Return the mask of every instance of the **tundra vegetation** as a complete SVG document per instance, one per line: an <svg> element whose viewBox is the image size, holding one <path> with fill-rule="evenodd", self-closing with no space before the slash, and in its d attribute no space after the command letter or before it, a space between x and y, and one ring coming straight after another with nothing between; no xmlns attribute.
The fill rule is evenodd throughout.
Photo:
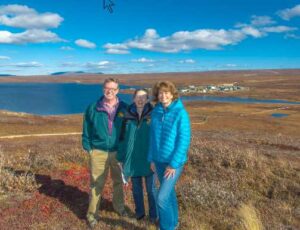
<svg viewBox="0 0 300 230"><path fill-rule="evenodd" d="M215 102L188 102L186 106L191 118L192 128L192 140L187 164L177 186L180 216L180 229L202 230L211 229L255 230L300 229L300 105L219 103ZM88 167L88 155L82 150L80 134L82 123L82 115L54 116L40 116L0 111L0 229L87 229L85 216L88 205L89 172ZM170 74L119 76L129 85L140 85L146 82L150 85L157 80L169 80L172 74L172 80L181 86L206 84L214 85L237 82L250 90L228 92L232 96L240 96L300 101L300 91L299 70L283 70L281 71L260 71L212 73L207 77L207 73L187 73L183 79L182 73ZM120 218L112 209L112 184L109 178L102 195L99 224L96 229L130 229L157 229L146 220L139 222L135 221L133 199L131 195L130 187L125 191L126 207L131 217ZM95 76L60 78L25 78L34 81L65 81L76 80L88 83L99 82L99 78L107 76ZM29 136L33 134L61 134L64 133L73 133L69 135L39 136ZM285 113L285 117L272 117L273 113ZM23 81L22 78L15 77L4 81Z"/></svg>
<svg viewBox="0 0 300 230"><path fill-rule="evenodd" d="M177 187L180 210L180 229L299 229L300 203L300 158L300 130L300 107L296 105L287 106L275 105L244 105L204 102L187 103L187 108L190 113L193 133L188 163ZM65 136L0 138L0 223L1 229L86 229L85 216L88 204L89 171L87 154L81 149L80 135L69 135ZM0 132L2 137L19 134L81 132L81 115L43 117L24 114L4 112L0 112ZM127 209L131 217L121 218L113 211L111 200L112 183L110 179L103 193L100 212L101 219L96 229L157 229L146 220L137 223L134 218L134 207L130 187L125 192ZM271 113L283 109L289 116L282 118L272 118Z"/></svg>

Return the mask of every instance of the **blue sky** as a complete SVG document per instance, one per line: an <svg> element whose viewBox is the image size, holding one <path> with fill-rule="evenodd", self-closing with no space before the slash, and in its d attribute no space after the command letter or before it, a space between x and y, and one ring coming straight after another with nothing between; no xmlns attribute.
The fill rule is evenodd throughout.
<svg viewBox="0 0 300 230"><path fill-rule="evenodd" d="M0 74L29 75L42 75L60 71L83 71L87 72L122 73L174 72L241 69L300 68L300 1L288 0L184 0L162 0L158 1L150 0L139 1L135 0L105 0L106 4L114 2L112 14L107 8L103 9L103 0L90 0L86 1L78 0L1 0L0 7Z"/></svg>

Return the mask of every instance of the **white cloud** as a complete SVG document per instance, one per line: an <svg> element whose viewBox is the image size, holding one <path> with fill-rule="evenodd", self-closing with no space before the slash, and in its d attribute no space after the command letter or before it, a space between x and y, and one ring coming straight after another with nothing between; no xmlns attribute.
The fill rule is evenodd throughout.
<svg viewBox="0 0 300 230"><path fill-rule="evenodd" d="M35 61L30 61L32 62L28 62L12 63L3 65L2 63L1 67L11 67L26 68L36 67L40 67L44 66L44 65L40 63Z"/></svg>
<svg viewBox="0 0 300 230"><path fill-rule="evenodd" d="M233 64L229 63L230 64L225 64L225 67L230 67L228 68L233 67L237 67L238 65L237 64Z"/></svg>
<svg viewBox="0 0 300 230"><path fill-rule="evenodd" d="M20 5L6 5L8 6L4 6L0 7L0 24L7 26L20 28L31 29L38 29L57 28L61 23L64 19L59 15L54 13L39 13L35 10L26 6Z"/></svg>
<svg viewBox="0 0 300 230"><path fill-rule="evenodd" d="M59 49L67 51L74 50L72 47L68 46L63 46Z"/></svg>
<svg viewBox="0 0 300 230"><path fill-rule="evenodd" d="M248 36L253 36L251 37L258 38L263 37L268 35L268 33L285 33L297 30L297 28L280 25L276 26L271 26L271 25L276 23L277 22L273 21L271 17L267 16L257 16L255 15L251 17L252 19L250 24L244 23L239 23L235 25L236 28L240 28L238 29L243 33Z"/></svg>
<svg viewBox="0 0 300 230"><path fill-rule="evenodd" d="M190 64L194 64L196 61L192 59L187 59L183 60L180 60L179 63L185 63Z"/></svg>
<svg viewBox="0 0 300 230"><path fill-rule="evenodd" d="M0 31L0 43L9 44L15 44L38 43L53 42L57 42L64 41L58 35L48 30L51 28L55 28L59 26L63 20L63 18L57 14L53 13L38 13L36 10L24 5L6 5L0 6L0 25L17 28L23 28L27 30L20 32L13 32L6 30Z"/></svg>
<svg viewBox="0 0 300 230"><path fill-rule="evenodd" d="M103 69L108 67L112 64L113 64L112 62L104 60L105 61L95 62L88 62L84 64L84 67L91 69Z"/></svg>
<svg viewBox="0 0 300 230"><path fill-rule="evenodd" d="M60 65L63 67L77 67L82 66L78 63L72 62L65 62Z"/></svg>
<svg viewBox="0 0 300 230"><path fill-rule="evenodd" d="M0 56L0 60L10 60L10 57L6 56Z"/></svg>
<svg viewBox="0 0 300 230"><path fill-rule="evenodd" d="M0 31L0 43L7 44L19 44L34 43L38 43L53 42L64 41L60 38L54 33L50 31L35 29L32 30L27 30L23 32L19 33L12 33L8 31Z"/></svg>
<svg viewBox="0 0 300 230"><path fill-rule="evenodd" d="M300 39L300 36L299 36L295 34L286 34L285 38L299 39Z"/></svg>
<svg viewBox="0 0 300 230"><path fill-rule="evenodd" d="M300 4L299 4L292 8L289 8L282 10L277 13L281 18L285 20L289 20L294 17L299 17L300 15Z"/></svg>
<svg viewBox="0 0 300 230"><path fill-rule="evenodd" d="M108 49L107 48L106 53L111 54L127 54L130 52L128 50L116 49Z"/></svg>
<svg viewBox="0 0 300 230"><path fill-rule="evenodd" d="M226 30L222 29L218 30L208 29L203 29L192 31L180 31L166 37L160 37L157 32L153 29L147 29L142 37L138 38L132 39L123 43L111 44L113 43L108 43L104 46L107 50L114 49L118 50L127 51L127 53L129 49L137 49L160 52L169 53L175 53L183 51L189 51L195 49L200 49L215 50L220 49L224 46L230 45L234 45L238 43L242 40L246 38L245 34L238 30Z"/></svg>
<svg viewBox="0 0 300 230"><path fill-rule="evenodd" d="M40 63L35 61L31 61L33 62L27 62L17 63L12 66L19 67L41 67L44 65Z"/></svg>
<svg viewBox="0 0 300 230"><path fill-rule="evenodd" d="M148 59L143 57L139 59L134 59L131 61L135 62L144 63L154 62L154 60L152 59Z"/></svg>
<svg viewBox="0 0 300 230"><path fill-rule="evenodd" d="M218 29L220 30L212 29L200 29L192 31L178 31L168 36L162 37L159 35L155 29L147 29L143 36L130 39L127 40L122 43L108 43L103 46L106 50L107 53L116 54L125 54L129 53L131 49L135 49L166 53L172 53L185 52L198 49L214 50L218 50L230 45L236 45L248 37L260 38L266 36L270 33L285 33L297 30L297 28L280 25L276 26L271 26L276 23L270 16L259 16L253 15L249 24L243 23L245 24L240 23L236 25L236 29Z"/></svg>
<svg viewBox="0 0 300 230"><path fill-rule="evenodd" d="M297 30L298 29L294 27L282 26L275 26L273 27L266 27L262 28L262 31L272 33L280 33L289 32Z"/></svg>
<svg viewBox="0 0 300 230"><path fill-rule="evenodd" d="M108 43L104 45L105 50L106 48L106 53L113 54L127 54L129 53L128 48L125 44L115 43L117 44Z"/></svg>
<svg viewBox="0 0 300 230"><path fill-rule="evenodd" d="M251 23L251 25L256 26L262 26L271 25L277 23L273 20L272 19L272 18L268 16L258 16L254 15L250 18L252 18Z"/></svg>
<svg viewBox="0 0 300 230"><path fill-rule="evenodd" d="M249 35L253 37L258 38L264 36L264 33L263 33L258 29L251 26L246 26L242 28L241 29L241 30L244 34Z"/></svg>
<svg viewBox="0 0 300 230"><path fill-rule="evenodd" d="M75 41L75 44L81 47L87 48L91 49L96 48L96 44L87 40L83 39L79 39Z"/></svg>

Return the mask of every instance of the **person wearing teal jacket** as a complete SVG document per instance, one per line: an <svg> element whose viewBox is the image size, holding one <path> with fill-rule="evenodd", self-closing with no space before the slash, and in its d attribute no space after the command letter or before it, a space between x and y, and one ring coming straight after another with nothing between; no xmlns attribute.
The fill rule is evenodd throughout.
<svg viewBox="0 0 300 230"><path fill-rule="evenodd" d="M153 88L154 101L157 103L151 115L150 136L150 141L148 159L151 164L151 169L157 173L160 185L157 197L157 205L158 207L160 230L173 230L178 228L178 206L175 188L175 186L182 172L184 165L188 159L187 155L190 143L191 135L190 121L189 116L182 102L179 97L177 90L172 82L167 81L163 81L157 83Z"/></svg>
<svg viewBox="0 0 300 230"><path fill-rule="evenodd" d="M123 216L127 215L125 211L124 201L123 186L121 174L121 170L116 159L116 153L118 146L122 120L128 106L124 102L120 101L117 95L119 88L118 79L110 78L104 81L103 88L103 95L96 103L92 103L87 109L84 115L83 123L82 144L83 147L89 155L90 171L90 199L87 214L87 220L90 228L94 228L96 226L99 219L98 214L101 195L109 170L113 181L113 207L118 214Z"/></svg>
<svg viewBox="0 0 300 230"><path fill-rule="evenodd" d="M145 180L146 188L148 197L149 215L150 221L154 223L157 219L156 204L155 199L156 193L156 189L154 176L150 166L150 162L147 161L147 157L149 144L149 139L150 117L153 107L148 101L148 92L144 89L137 89L134 94L134 103L130 105L123 119L122 127L120 137L119 149L117 155L117 159L122 165L124 176L127 178L131 177L132 185L132 190L135 206L136 219L140 220L145 217L145 213L143 189L143 177Z"/></svg>

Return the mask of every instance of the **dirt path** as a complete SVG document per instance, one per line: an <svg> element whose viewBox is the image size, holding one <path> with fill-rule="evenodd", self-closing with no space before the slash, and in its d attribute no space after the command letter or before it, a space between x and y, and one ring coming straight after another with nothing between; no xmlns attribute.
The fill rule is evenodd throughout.
<svg viewBox="0 0 300 230"><path fill-rule="evenodd" d="M75 135L80 135L83 133L79 132L73 132L71 133L56 133L40 134L34 134L18 135L12 135L4 136L0 136L0 139L11 139L15 138L32 137L37 137L54 136L58 136Z"/></svg>
<svg viewBox="0 0 300 230"><path fill-rule="evenodd" d="M16 138L33 137L39 137L54 136L58 136L75 135L80 135L83 133L79 132L73 132L69 133L53 133L37 134L30 134L18 135L14 135L0 136L0 139L12 139ZM207 122L205 119L205 121L193 123L190 124L194 125L198 125L206 123Z"/></svg>

